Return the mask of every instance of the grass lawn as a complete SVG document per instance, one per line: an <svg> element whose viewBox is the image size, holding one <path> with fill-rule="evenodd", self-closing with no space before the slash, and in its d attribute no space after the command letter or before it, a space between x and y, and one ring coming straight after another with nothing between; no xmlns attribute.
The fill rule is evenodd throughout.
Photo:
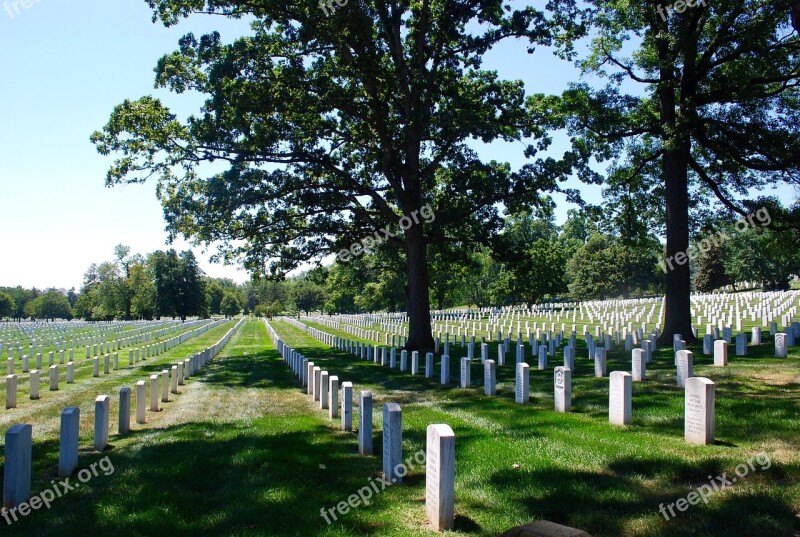
<svg viewBox="0 0 800 537"><path fill-rule="evenodd" d="M356 404L358 391L369 388L374 394L375 457L358 456L356 434L340 432L339 424L313 404L275 350L261 321L250 321L236 334L221 355L190 381L159 414L148 413L148 425L135 426L131 435L111 437L112 447L104 454L91 453L91 402L98 393L112 394L112 430L116 431L116 395L121 378L108 390L82 394L81 469L107 455L116 470L106 477L103 473L61 498L10 526L0 519L0 533L19 535L193 535L355 535L433 535L424 518L425 467L414 466L402 485L390 487L328 525L319 510L334 507L381 475L381 405L394 401L402 406L404 458L424 449L426 425L447 422L456 433L456 529L450 535L496 536L513 526L541 518L585 529L594 536L800 536L800 457L800 421L798 351L785 360L770 358L771 340L745 358L731 357L727 369L709 367L711 360L695 348L695 376L707 376L717 383L717 446L690 446L683 442L683 390L676 387L670 349L657 350L645 382L633 384L633 425L622 428L607 424L608 379L595 379L584 347L579 347L573 379L573 413L555 414L552 395L554 358L546 371L531 370L531 402L525 406L513 403L513 365L498 367L498 394L492 397L483 396L481 363L472 366L473 389L457 389L459 354L453 350L451 387L357 359L324 345L286 322L272 323L286 342L342 381L353 381ZM34 425L33 494L43 491L55 477L58 450L57 407L25 418ZM770 457L769 469L757 462L744 478L666 522L658 505L673 503L718 476L734 477L736 467L762 451ZM186 355L219 339L230 326L226 324L174 350ZM608 370L629 369L628 352L609 352ZM338 335L353 336L320 326L316 327Z"/></svg>

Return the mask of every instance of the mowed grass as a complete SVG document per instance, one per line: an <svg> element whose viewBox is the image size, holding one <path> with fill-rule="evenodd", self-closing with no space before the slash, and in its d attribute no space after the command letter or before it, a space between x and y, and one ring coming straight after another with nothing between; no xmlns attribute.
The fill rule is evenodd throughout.
<svg viewBox="0 0 800 537"><path fill-rule="evenodd" d="M584 348L579 348L573 384L573 413L564 415L552 411L553 365L560 365L560 352L545 372L531 370L531 403L517 406L513 400L513 365L498 368L498 396L483 396L480 360L472 369L473 389L456 388L462 348L453 348L451 387L361 360L324 345L286 322L273 322L283 339L324 369L355 385L355 404L359 389L374 391L374 457L358 456L356 433L346 433L313 403L278 355L261 321L250 321L236 334L221 355L189 382L161 414L148 414L149 423L124 437L111 436L112 448L102 454L90 453L91 425L83 428L80 469L107 455L116 469L111 476L100 475L54 503L50 510L39 510L9 527L0 519L0 532L17 535L315 535L334 536L383 535L402 536L433 535L424 518L425 467L414 464L403 484L390 487L328 525L319 512L349 498L381 474L381 405L389 401L402 404L404 459L425 448L425 428L432 423L448 423L456 433L456 528L445 535L495 536L516 525L543 518L583 529L596 536L707 536L794 536L800 531L800 462L795 450L800 443L797 392L800 377L796 350L785 362L767 356L767 344L747 358L732 357L728 369L714 368L696 352L695 373L717 381L717 446L689 446L683 442L683 391L675 386L671 351L658 350L645 383L634 383L633 425L623 428L607 424L608 379L596 379ZM746 477L668 522L657 510L725 472L730 479L736 467L761 451L772 457L768 470L758 463ZM34 440L34 494L44 489L55 476L58 448L56 436ZM608 370L629 369L627 353L610 352ZM492 344L489 357L496 358L496 346Z"/></svg>

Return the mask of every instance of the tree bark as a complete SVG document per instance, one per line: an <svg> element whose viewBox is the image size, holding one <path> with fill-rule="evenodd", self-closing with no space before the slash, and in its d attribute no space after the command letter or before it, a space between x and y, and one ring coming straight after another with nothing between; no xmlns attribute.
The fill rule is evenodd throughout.
<svg viewBox="0 0 800 537"><path fill-rule="evenodd" d="M665 154L663 161L665 184L667 255L665 282L666 288L664 329L658 341L659 345L666 346L672 345L674 334L680 334L687 343L696 341L692 330L690 304L691 294L690 268L687 253L689 245L688 170L688 141L678 148Z"/></svg>
<svg viewBox="0 0 800 537"><path fill-rule="evenodd" d="M429 282L427 260L427 247L422 226L414 225L405 231L405 242L407 258L407 270L408 276L407 299L409 322L408 338L405 348L412 351L416 350L421 353L432 352L435 347L431 329L430 312Z"/></svg>

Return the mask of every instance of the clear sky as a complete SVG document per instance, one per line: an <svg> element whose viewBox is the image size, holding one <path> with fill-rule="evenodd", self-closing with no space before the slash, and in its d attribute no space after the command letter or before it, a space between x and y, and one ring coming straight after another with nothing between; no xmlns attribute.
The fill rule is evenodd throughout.
<svg viewBox="0 0 800 537"><path fill-rule="evenodd" d="M200 15L168 29L151 21L151 12L143 0L24 0L0 0L0 167L0 285L80 288L83 273L91 263L112 259L114 245L121 243L142 254L165 248L166 232L154 184L105 188L104 175L112 159L100 156L89 141L90 134L105 124L114 106L127 98L134 99L150 93L159 97L182 117L197 111L202 100L196 95L175 95L153 88L154 68L159 57L177 48L178 38L191 31L197 35L218 29L226 42L250 30L244 22ZM561 92L577 75L573 67L543 51L527 56L521 43L504 43L489 55L484 68L499 70L501 77L524 80L529 92ZM511 162L516 167L523 163L523 144L495 144L480 151L485 158ZM245 281L248 275L236 268L209 264L210 252L194 250L207 275ZM599 202L599 190L580 186L589 201ZM560 202L557 217L561 222L569 206ZM189 246L180 240L172 246L180 250Z"/></svg>

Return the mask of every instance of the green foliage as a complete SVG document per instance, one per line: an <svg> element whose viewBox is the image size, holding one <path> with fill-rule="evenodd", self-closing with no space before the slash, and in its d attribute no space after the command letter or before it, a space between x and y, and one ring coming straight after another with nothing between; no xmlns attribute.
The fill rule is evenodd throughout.
<svg viewBox="0 0 800 537"><path fill-rule="evenodd" d="M0 291L0 319L12 316L16 310L16 305L12 296L5 292Z"/></svg>
<svg viewBox="0 0 800 537"><path fill-rule="evenodd" d="M406 254L404 285L385 284L403 292L410 318L409 347L432 347L429 312L428 246L457 242L487 243L500 229L499 206L516 207L539 202L539 193L566 179L575 160L539 159L514 175L507 163L483 161L468 145L472 140L536 141L526 150L531 158L551 144L545 125L525 112L523 82L502 80L493 71L481 70L483 55L501 41L512 38L561 48L570 38L584 33L573 0L560 0L548 11L526 6L518 9L483 0L461 3L433 0L422 3L350 3L348 17L327 17L320 8L274 2L244 3L227 0L207 3L161 0L152 3L154 18L170 26L195 13L251 18L253 34L225 44L218 33L181 38L178 50L162 57L156 68L156 86L180 93L191 90L207 97L199 114L182 121L151 95L116 106L107 124L90 138L102 155L118 154L105 179L109 185L159 178L158 191L169 231L206 244L217 244L224 259L243 258L246 268L278 278L308 262L347 249L391 229L383 246ZM205 177L205 163L227 163L227 170ZM369 292L360 301L373 307L385 292ZM389 299L389 310L400 301Z"/></svg>
<svg viewBox="0 0 800 537"><path fill-rule="evenodd" d="M297 309L308 313L313 310L318 310L322 308L326 301L325 291L323 287L306 278L296 280L292 288L291 296Z"/></svg>
<svg viewBox="0 0 800 537"><path fill-rule="evenodd" d="M695 278L695 289L699 292L710 292L732 283L726 272L721 248L715 244L712 243L710 247L706 249L698 259L697 268L697 272Z"/></svg>
<svg viewBox="0 0 800 537"><path fill-rule="evenodd" d="M495 259L501 262L503 269L495 289L500 302L505 304L523 302L529 306L539 302L546 297L551 298L567 290L564 275L564 266L567 260L565 248L558 241L558 230L549 214L539 219L532 214L521 214L509 219L506 226L506 230L501 237Z"/></svg>
<svg viewBox="0 0 800 537"><path fill-rule="evenodd" d="M29 315L38 319L72 319L72 309L66 296L56 290L49 290L31 301L26 307Z"/></svg>
<svg viewBox="0 0 800 537"><path fill-rule="evenodd" d="M723 261L725 269L734 281L755 281L760 282L763 290L788 290L790 275L800 273L800 241L796 233L779 232L762 228L752 228L735 235L733 239L726 242L723 249L724 257Z"/></svg>
<svg viewBox="0 0 800 537"><path fill-rule="evenodd" d="M179 317L183 319L189 316L199 316L206 313L206 305L203 276L201 271L191 251L185 251L180 254L171 249L166 252L158 251L151 254L148 258L148 264L150 268L156 291L156 316Z"/></svg>
<svg viewBox="0 0 800 537"><path fill-rule="evenodd" d="M14 320L20 320L27 316L25 312L25 308L28 303L39 295L40 293L36 288L30 289L25 289L20 286L15 287L0 287L0 291L5 293L13 300L13 309L10 315Z"/></svg>
<svg viewBox="0 0 800 537"><path fill-rule="evenodd" d="M221 304L221 314L227 317L233 317L242 313L243 304L240 296L238 292L232 291L225 291Z"/></svg>

